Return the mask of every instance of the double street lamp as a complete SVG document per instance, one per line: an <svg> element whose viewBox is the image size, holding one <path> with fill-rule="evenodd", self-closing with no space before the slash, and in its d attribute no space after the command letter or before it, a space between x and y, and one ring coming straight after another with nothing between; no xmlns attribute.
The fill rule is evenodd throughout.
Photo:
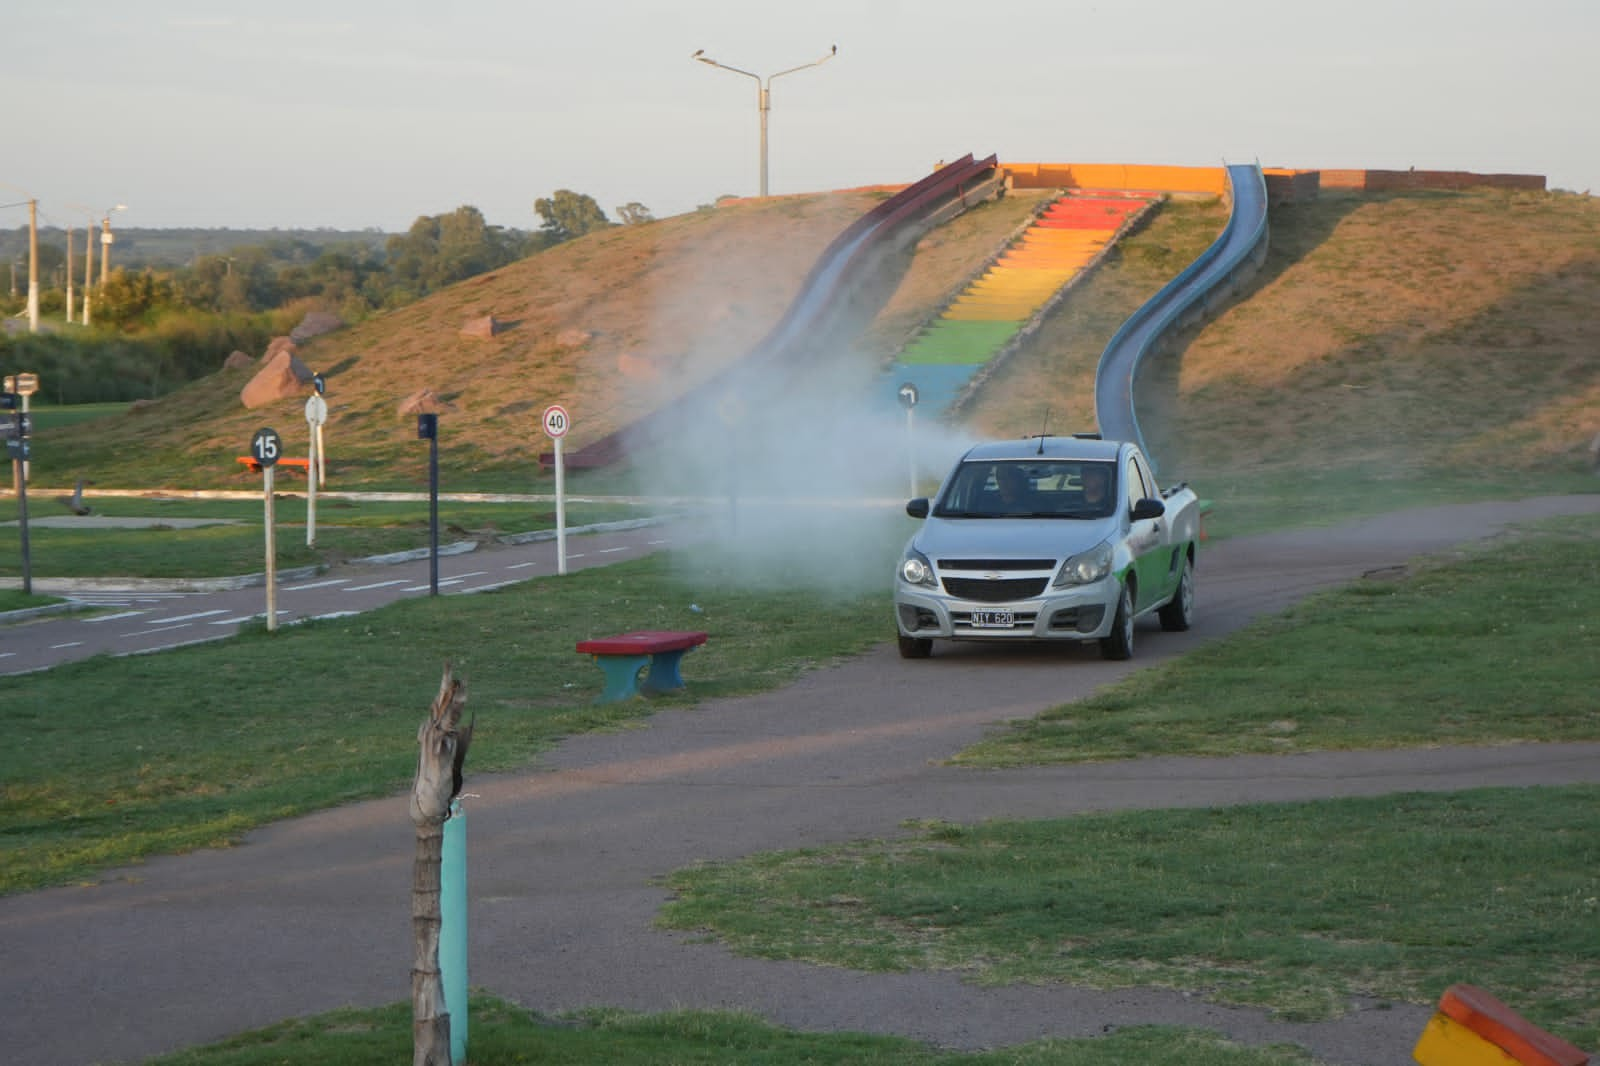
<svg viewBox="0 0 1600 1066"><path fill-rule="evenodd" d="M752 78L758 84L758 104L760 124L759 195L765 198L768 194L768 116L770 109L770 83L778 77L820 65L838 54L835 44L827 54L815 61L774 73L764 78L752 72L718 62L704 55L704 50L698 50L692 54L691 58L711 66Z"/></svg>

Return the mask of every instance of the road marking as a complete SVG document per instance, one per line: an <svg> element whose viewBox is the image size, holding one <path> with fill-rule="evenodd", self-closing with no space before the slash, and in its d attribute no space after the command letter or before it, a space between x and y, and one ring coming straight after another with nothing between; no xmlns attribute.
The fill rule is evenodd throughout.
<svg viewBox="0 0 1600 1066"><path fill-rule="evenodd" d="M671 540L666 538L650 540L646 542L648 546L657 546L671 543Z"/></svg>
<svg viewBox="0 0 1600 1066"><path fill-rule="evenodd" d="M313 616L305 620L330 620L356 616L361 612L351 611L337 611Z"/></svg>
<svg viewBox="0 0 1600 1066"><path fill-rule="evenodd" d="M459 581L478 576L483 576L489 573L489 571L477 571L456 575L453 580Z"/></svg>
<svg viewBox="0 0 1600 1066"><path fill-rule="evenodd" d="M626 547L614 547L610 548L597 549L599 554L615 553L627 550Z"/></svg>
<svg viewBox="0 0 1600 1066"><path fill-rule="evenodd" d="M190 627L191 623L186 622L177 625L173 625L162 628L153 629L123 634L122 638L128 638L139 637L177 630Z"/></svg>
<svg viewBox="0 0 1600 1066"><path fill-rule="evenodd" d="M12 652L0 652L0 658L14 657L18 653Z"/></svg>
<svg viewBox="0 0 1600 1066"><path fill-rule="evenodd" d="M196 619L227 613L225 609L214 609L170 618L156 618L147 620L152 624L167 624L190 621Z"/></svg>
<svg viewBox="0 0 1600 1066"><path fill-rule="evenodd" d="M505 568L509 570L514 570L532 567L540 564L534 561L530 561L516 564L511 564Z"/></svg>
<svg viewBox="0 0 1600 1066"><path fill-rule="evenodd" d="M49 650L57 650L79 646L83 643L81 640L53 645L51 645Z"/></svg>
<svg viewBox="0 0 1600 1066"><path fill-rule="evenodd" d="M509 580L463 589L455 590L451 593L463 595L495 590L521 583L520 581L514 580Z"/></svg>
<svg viewBox="0 0 1600 1066"><path fill-rule="evenodd" d="M402 592L414 592L431 590L432 585L431 584L422 584L401 589ZM463 579L458 578L454 579L443 579L438 582L439 587L461 583Z"/></svg>
<svg viewBox="0 0 1600 1066"><path fill-rule="evenodd" d="M301 591L333 586L348 583L349 579L331 579L318 582L283 587L282 591Z"/></svg>
<svg viewBox="0 0 1600 1066"><path fill-rule="evenodd" d="M148 610L132 610L103 616L87 618L82 620L87 624L94 624L134 617L148 613Z"/></svg>
<svg viewBox="0 0 1600 1066"><path fill-rule="evenodd" d="M255 614L211 621L207 624L215 626L236 625L245 623L254 619L264 617L264 612Z"/></svg>
<svg viewBox="0 0 1600 1066"><path fill-rule="evenodd" d="M404 579L397 579L360 586L355 586L348 588L342 591L353 592L362 591L404 584Z"/></svg>

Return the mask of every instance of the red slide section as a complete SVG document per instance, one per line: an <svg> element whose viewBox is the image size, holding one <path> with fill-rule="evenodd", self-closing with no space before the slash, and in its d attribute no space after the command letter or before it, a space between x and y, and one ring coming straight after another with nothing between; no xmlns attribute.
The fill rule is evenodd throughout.
<svg viewBox="0 0 1600 1066"><path fill-rule="evenodd" d="M564 456L565 464L573 468L607 467L669 435L672 427L695 418L714 417L715 402L758 379L757 371L768 371L765 380L803 373L806 363L838 341L844 298L857 290L877 266L877 256L897 235L954 202L964 200L968 192L988 178L998 164L996 155L977 161L970 153L909 186L855 221L829 244L810 271L795 301L768 335L747 354L714 379L682 395L644 418ZM539 461L548 464L554 457L544 454ZM784 374L770 375L773 367L781 367ZM742 396L744 400L759 401L760 396Z"/></svg>

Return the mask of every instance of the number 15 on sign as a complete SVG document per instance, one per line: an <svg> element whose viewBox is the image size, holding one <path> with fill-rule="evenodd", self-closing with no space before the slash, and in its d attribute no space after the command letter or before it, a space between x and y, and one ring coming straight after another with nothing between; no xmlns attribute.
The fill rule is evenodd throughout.
<svg viewBox="0 0 1600 1066"><path fill-rule="evenodd" d="M543 414L543 424L545 432L553 441L556 494L556 507L558 574L565 576L567 569L563 443L563 439L570 428L570 416L562 405L557 404L547 407Z"/></svg>

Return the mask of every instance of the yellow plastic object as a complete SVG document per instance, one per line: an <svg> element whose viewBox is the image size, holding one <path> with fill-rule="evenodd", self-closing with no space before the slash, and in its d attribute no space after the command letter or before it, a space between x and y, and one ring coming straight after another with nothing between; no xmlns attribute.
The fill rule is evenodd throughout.
<svg viewBox="0 0 1600 1066"><path fill-rule="evenodd" d="M1519 1061L1497 1046L1466 1027L1437 1012L1430 1020L1413 1051L1413 1057L1420 1066L1519 1066Z"/></svg>

